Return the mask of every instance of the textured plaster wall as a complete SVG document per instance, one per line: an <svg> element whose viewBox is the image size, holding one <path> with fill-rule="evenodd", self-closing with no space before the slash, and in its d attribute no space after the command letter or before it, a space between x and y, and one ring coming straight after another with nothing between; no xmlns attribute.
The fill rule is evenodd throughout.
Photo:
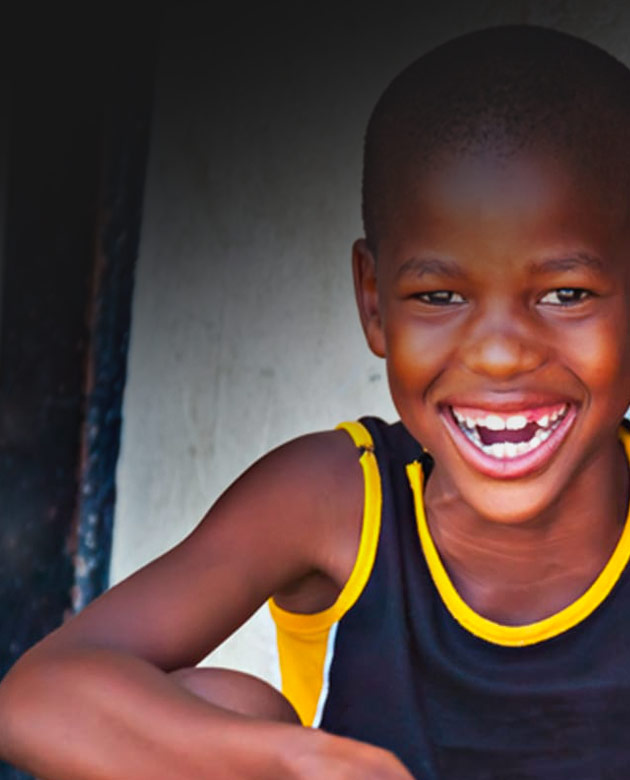
<svg viewBox="0 0 630 780"><path fill-rule="evenodd" d="M199 4L172 5L163 28L140 257L137 275L118 489L112 575L116 582L168 548L189 532L222 490L249 464L270 448L297 435L367 413L396 418L387 393L384 365L365 348L354 309L349 262L350 242L360 234L359 202L361 142L369 112L383 88L403 66L428 48L458 33L497 23L525 22L547 24L590 38L627 61L629 52L630 6L609 2L501 2L380 4L380 10L366 10L364 3L312 4L278 3L269 8L212 15ZM216 653L214 661L275 679L272 630L265 609Z"/></svg>

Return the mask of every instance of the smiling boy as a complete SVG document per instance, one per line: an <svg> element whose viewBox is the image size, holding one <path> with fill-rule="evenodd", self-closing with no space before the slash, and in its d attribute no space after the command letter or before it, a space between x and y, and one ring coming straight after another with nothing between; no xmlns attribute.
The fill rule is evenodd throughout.
<svg viewBox="0 0 630 780"><path fill-rule="evenodd" d="M630 766L630 600L627 433L619 426L630 400L630 165L630 71L604 52L569 35L517 26L473 33L434 50L398 76L378 103L367 131L364 176L364 238L354 243L353 262L360 316L371 350L386 359L390 388L402 422L390 426L373 417L291 442L260 461L232 486L188 539L100 599L24 656L0 687L0 751L9 760L53 780L173 778L418 778L422 780L625 777ZM260 681L224 671L191 668L272 595L285 694L309 729L299 728L292 706Z"/></svg>

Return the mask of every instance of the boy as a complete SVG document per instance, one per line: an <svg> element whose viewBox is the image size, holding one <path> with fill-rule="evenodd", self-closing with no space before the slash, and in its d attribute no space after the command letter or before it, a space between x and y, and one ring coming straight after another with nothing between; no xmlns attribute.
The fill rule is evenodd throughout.
<svg viewBox="0 0 630 780"><path fill-rule="evenodd" d="M619 425L630 400L630 215L629 211L630 71L599 49L558 32L518 27L478 32L444 45L415 63L391 84L374 111L366 139L364 178L365 238L354 243L353 262L360 318L371 350L386 359L391 392L402 422L391 426L372 418L291 442L262 459L230 488L188 539L104 596L24 656L0 687L0 754L50 780L189 778L569 778L626 777L629 765L630 601L627 434ZM303 730L290 703L259 680L232 673L191 668L272 594L285 691L302 722L323 727Z"/></svg>

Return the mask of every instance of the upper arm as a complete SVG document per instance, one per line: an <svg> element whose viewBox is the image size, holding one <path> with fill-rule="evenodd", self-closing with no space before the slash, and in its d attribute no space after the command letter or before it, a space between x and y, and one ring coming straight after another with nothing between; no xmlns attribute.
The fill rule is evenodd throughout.
<svg viewBox="0 0 630 780"><path fill-rule="evenodd" d="M42 647L54 648L89 644L119 650L139 656L165 670L196 664L247 619L271 595L317 571L333 577L349 574L358 542L362 501L362 481L356 448L345 433L338 431L302 437L268 454L240 477L223 495L187 539L107 592L47 639Z"/></svg>

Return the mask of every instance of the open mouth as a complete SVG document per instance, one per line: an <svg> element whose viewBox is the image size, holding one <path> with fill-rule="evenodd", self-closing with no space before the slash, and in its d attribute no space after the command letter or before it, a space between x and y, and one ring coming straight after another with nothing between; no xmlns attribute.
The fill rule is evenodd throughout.
<svg viewBox="0 0 630 780"><path fill-rule="evenodd" d="M506 412L449 405L442 415L462 455L475 467L490 476L499 477L518 477L540 468L553 454L563 441L576 416L576 406L565 402Z"/></svg>

